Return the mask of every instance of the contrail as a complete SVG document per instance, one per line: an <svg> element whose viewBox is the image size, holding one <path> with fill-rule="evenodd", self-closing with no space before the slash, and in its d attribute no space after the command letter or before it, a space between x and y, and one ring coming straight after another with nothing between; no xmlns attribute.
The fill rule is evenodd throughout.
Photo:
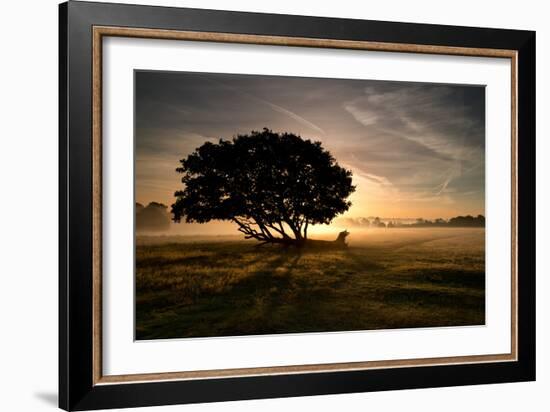
<svg viewBox="0 0 550 412"><path fill-rule="evenodd" d="M441 185L440 189L439 190L436 194L436 196L442 195L440 194L445 190L452 179L452 173Z"/></svg>
<svg viewBox="0 0 550 412"><path fill-rule="evenodd" d="M209 79L201 76L202 79L210 82L215 83L222 87L226 88L251 100L267 105L275 111L282 114L286 115L303 125L308 127L324 135L326 134L325 131L318 126L304 118L293 112L287 109L263 99L259 98L255 96L237 89L231 86L227 85L222 82L215 80Z"/></svg>
<svg viewBox="0 0 550 412"><path fill-rule="evenodd" d="M325 134L324 130L319 127L306 119L282 107L265 100L257 98L253 96L247 96L250 98L264 103L270 106L274 110L280 113L287 115L298 122L315 130L319 132L324 135Z"/></svg>

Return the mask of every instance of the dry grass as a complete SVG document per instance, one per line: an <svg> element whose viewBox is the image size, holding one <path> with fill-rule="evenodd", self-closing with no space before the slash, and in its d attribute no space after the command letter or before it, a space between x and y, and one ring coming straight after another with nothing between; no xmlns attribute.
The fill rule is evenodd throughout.
<svg viewBox="0 0 550 412"><path fill-rule="evenodd" d="M485 318L485 286L484 229L445 229L412 229L374 230L352 233L347 250L298 250L276 246L257 247L255 243L227 238L190 242L183 238L139 238L137 247L136 304L137 339L219 336L420 327L472 325L484 324Z"/></svg>

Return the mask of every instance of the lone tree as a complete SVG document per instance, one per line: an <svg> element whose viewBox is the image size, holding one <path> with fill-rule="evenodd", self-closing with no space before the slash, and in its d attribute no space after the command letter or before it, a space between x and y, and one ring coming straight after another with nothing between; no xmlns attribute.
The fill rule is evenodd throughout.
<svg viewBox="0 0 550 412"><path fill-rule="evenodd" d="M313 142L291 133L276 133L264 127L263 131L253 131L249 134L239 135L231 140L220 139L218 143L206 142L186 158L181 160L177 172L183 174L182 181L185 189L175 192L176 200L171 209L175 222L185 221L203 223L213 220L234 221L246 239L255 239L263 243L278 243L301 245L307 241L309 224L329 224L335 216L348 210L352 203L347 200L356 187L352 185L352 172L339 166L333 156L318 142Z"/></svg>

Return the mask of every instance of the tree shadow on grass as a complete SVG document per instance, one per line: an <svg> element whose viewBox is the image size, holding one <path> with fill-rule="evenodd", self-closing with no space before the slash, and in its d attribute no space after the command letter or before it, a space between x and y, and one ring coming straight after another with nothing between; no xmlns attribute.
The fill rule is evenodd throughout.
<svg viewBox="0 0 550 412"><path fill-rule="evenodd" d="M318 251L288 249L280 251L278 256L270 261L242 283L240 287L251 287L250 292L259 297L256 310L257 320L248 326L246 331L225 330L225 334L261 334L284 333L302 333L341 330L341 314L347 310L335 309L339 305L347 306L345 298L347 291L354 289L355 275L362 275L367 271L379 270L384 267L373 262L372 257L357 255L357 249L352 251L335 249L335 264L331 262L332 254L327 256ZM311 274L308 274L309 264L317 256L322 261L314 263ZM300 259L307 255L307 262L302 261L305 266L300 266ZM334 250L327 250L329 254Z"/></svg>
<svg viewBox="0 0 550 412"><path fill-rule="evenodd" d="M259 285L261 289L269 288L283 284L288 284L295 268L296 268L302 255L300 251L288 250L282 249L276 254L270 254L267 256L263 255L252 261L250 265L261 261L265 262L260 268L251 273L251 275L238 282L236 286L250 287L257 290ZM277 271L282 267L286 267L285 272ZM270 256L276 257L269 259Z"/></svg>
<svg viewBox="0 0 550 412"><path fill-rule="evenodd" d="M180 259L181 264L192 267L203 266L223 266L228 258L232 258L232 267L245 269L241 278L235 279L221 290L213 292L203 292L195 298L192 304L166 305L166 297L159 296L159 306L147 308L147 312L156 311L159 322L150 323L140 334L140 338L165 337L178 333L176 337L221 336L278 333L295 333L321 330L329 317L325 312L327 304L343 294L337 291L353 289L354 275L362 275L367 271L382 268L374 263L371 256L364 254L361 248L316 250L294 248L277 245L258 247L254 245L246 246L240 245L236 247L216 247L209 256L185 256ZM200 254L198 248L192 253ZM204 245L205 255L208 250Z"/></svg>
<svg viewBox="0 0 550 412"><path fill-rule="evenodd" d="M265 263L245 278L234 284L228 292L224 294L232 307L229 309L231 313L230 318L243 320L240 322L229 322L228 326L222 331L223 335L264 334L282 332L274 330L271 324L274 312L283 305L289 303L287 294L296 288L293 279L294 272L299 263L302 253L299 251L281 249L263 256L259 259ZM224 296L218 296L217 299L224 299Z"/></svg>
<svg viewBox="0 0 550 412"><path fill-rule="evenodd" d="M349 272L356 273L356 272L377 271L382 270L385 268L383 264L377 263L374 261L374 257L372 257L368 254L361 248L354 247L346 250L346 254L347 262L346 266Z"/></svg>

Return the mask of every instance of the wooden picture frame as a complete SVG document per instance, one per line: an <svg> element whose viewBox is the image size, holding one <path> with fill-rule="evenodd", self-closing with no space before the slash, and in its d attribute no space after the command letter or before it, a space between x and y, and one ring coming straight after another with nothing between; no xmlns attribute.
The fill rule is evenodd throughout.
<svg viewBox="0 0 550 412"><path fill-rule="evenodd" d="M82 2L60 4L60 65L59 76L60 98L60 166L59 381L59 406L66 410L80 410L326 394L535 380L535 32L524 31L293 16ZM503 58L511 60L512 90L510 116L512 140L511 177L512 277L510 353L500 354L323 364L121 375L102 375L102 180L109 179L102 172L102 41L106 36L173 40L342 49Z"/></svg>

